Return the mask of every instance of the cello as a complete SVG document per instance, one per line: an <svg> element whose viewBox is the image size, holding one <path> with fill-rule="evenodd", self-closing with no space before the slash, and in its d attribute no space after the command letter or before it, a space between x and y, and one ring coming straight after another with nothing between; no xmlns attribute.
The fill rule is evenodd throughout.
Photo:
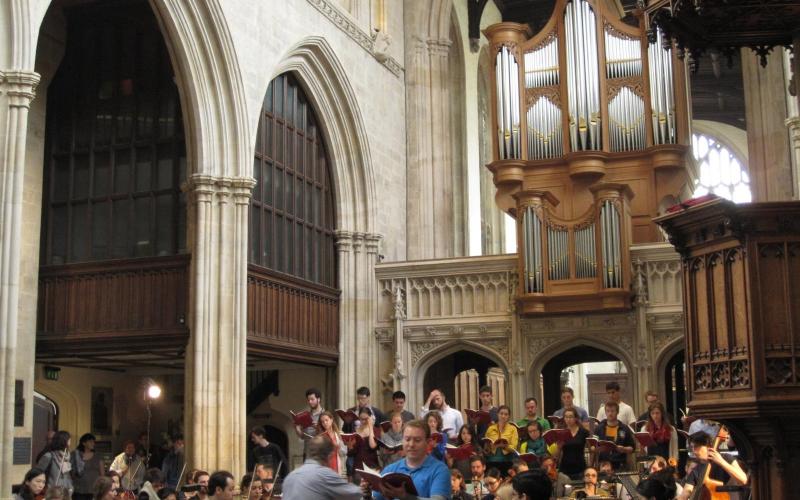
<svg viewBox="0 0 800 500"><path fill-rule="evenodd" d="M710 478L710 474L713 464L709 457L707 466L704 474L702 483L698 484L691 493L690 500L730 500L731 497L729 492L718 491L718 488L724 486L724 482ZM719 431L712 444L708 449L718 451L719 446L728 439L729 435L726 426L721 426Z"/></svg>

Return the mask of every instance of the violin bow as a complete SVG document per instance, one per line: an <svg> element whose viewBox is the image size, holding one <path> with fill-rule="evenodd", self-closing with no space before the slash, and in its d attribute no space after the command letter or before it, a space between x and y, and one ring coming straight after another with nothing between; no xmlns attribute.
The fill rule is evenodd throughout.
<svg viewBox="0 0 800 500"><path fill-rule="evenodd" d="M183 476L186 470L186 463L184 463L180 474L176 485L176 491L180 491L180 487Z"/></svg>
<svg viewBox="0 0 800 500"><path fill-rule="evenodd" d="M68 452L68 448L65 447L59 465L59 473L58 475L54 486L57 486L60 482L61 478L63 474L63 464L66 459Z"/></svg>
<svg viewBox="0 0 800 500"><path fill-rule="evenodd" d="M258 468L258 463L255 464L251 477L250 486L249 484L247 495L245 499L245 500L249 500L251 491L252 491L252 485L255 480L256 476L255 477L257 466Z"/></svg>
<svg viewBox="0 0 800 500"><path fill-rule="evenodd" d="M141 459L137 464L136 468L134 470L132 475L128 473L129 477L129 485L132 486L135 480L135 477L138 472L138 471L142 464L142 463ZM133 488L131 488L127 491L133 491ZM127 471L130 472L130 466Z"/></svg>
<svg viewBox="0 0 800 500"><path fill-rule="evenodd" d="M279 463L274 475L272 483L272 487L270 491L269 495L266 500L271 500L274 493L274 487L276 483L279 476L283 461L281 460Z"/></svg>

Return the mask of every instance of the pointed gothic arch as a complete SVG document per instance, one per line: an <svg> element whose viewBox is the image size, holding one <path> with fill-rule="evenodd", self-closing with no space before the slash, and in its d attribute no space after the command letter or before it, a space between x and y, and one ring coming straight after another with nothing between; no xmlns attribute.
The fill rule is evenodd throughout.
<svg viewBox="0 0 800 500"><path fill-rule="evenodd" d="M477 342L466 340L453 340L438 345L418 359L411 371L409 386L410 390L408 407L417 410L423 403L428 394L424 394L424 386L425 374L434 364L452 354L462 351L473 353L486 358L491 361L506 374L507 380L511 380L508 364L501 353L490 347L485 346ZM448 395L448 401L452 401L453 395ZM509 387L508 391L510 396L513 388Z"/></svg>
<svg viewBox="0 0 800 500"><path fill-rule="evenodd" d="M330 45L323 37L307 37L294 45L282 59L273 72L273 77L291 71L307 90L307 96L318 115L324 138L329 150L334 188L334 199L337 215L336 226L338 230L373 233L375 225L375 186L370 149L367 139L367 134L361 111L345 70Z"/></svg>
<svg viewBox="0 0 800 500"><path fill-rule="evenodd" d="M630 394L638 394L633 360L625 350L611 340L607 340L599 336L591 338L585 336L573 335L560 340L555 340L544 349L532 357L526 381L528 385L526 394L531 394L540 401L540 405L545 407L541 384L539 383L541 374L547 364L556 357L575 348L588 347L602 351L617 359L624 364L630 381ZM548 415L559 408L545 408ZM587 409L591 415L593 409Z"/></svg>

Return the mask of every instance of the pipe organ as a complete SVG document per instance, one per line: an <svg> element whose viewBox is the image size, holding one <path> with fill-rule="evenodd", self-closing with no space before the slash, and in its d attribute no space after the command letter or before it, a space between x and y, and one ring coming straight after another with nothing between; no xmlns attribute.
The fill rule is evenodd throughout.
<svg viewBox="0 0 800 500"><path fill-rule="evenodd" d="M630 244L660 241L662 237L652 222L664 200L676 199L686 182L685 159L689 138L684 68L665 36L657 30L651 32L619 21L602 2L591 0L557 0L553 15L540 32L532 35L526 25L504 22L485 29L494 61L493 86L494 161L488 167L493 173L499 207L517 219L520 277L517 299L523 314L626 308L630 306Z"/></svg>

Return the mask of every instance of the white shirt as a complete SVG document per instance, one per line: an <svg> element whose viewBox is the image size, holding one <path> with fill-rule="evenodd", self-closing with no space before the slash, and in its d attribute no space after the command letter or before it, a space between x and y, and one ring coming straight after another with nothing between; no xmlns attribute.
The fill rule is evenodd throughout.
<svg viewBox="0 0 800 500"><path fill-rule="evenodd" d="M457 438L459 431L464 424L463 417L461 412L446 405L442 409L433 411L438 411L442 418L442 428L447 430L448 437L451 439ZM420 413L420 418L424 419L425 415L430 411L428 408L423 406Z"/></svg>
<svg viewBox="0 0 800 500"><path fill-rule="evenodd" d="M623 423L629 426L636 422L637 419L632 407L621 401L619 403L619 409L617 419ZM597 413L597 419L601 421L606 419L605 405L603 403Z"/></svg>

